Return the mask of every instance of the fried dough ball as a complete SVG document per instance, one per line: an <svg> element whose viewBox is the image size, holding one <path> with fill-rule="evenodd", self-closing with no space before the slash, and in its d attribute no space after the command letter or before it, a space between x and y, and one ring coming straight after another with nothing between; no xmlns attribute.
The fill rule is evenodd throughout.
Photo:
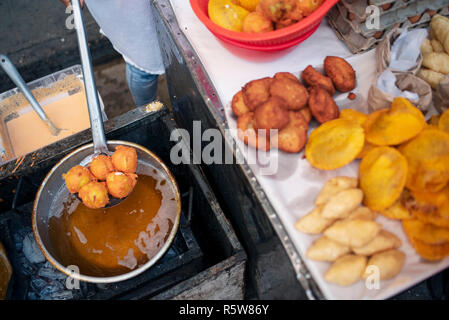
<svg viewBox="0 0 449 320"><path fill-rule="evenodd" d="M305 83L310 86L319 86L328 91L332 97L335 93L335 89L331 79L330 78L325 76L315 69L310 65L303 71L301 76Z"/></svg>
<svg viewBox="0 0 449 320"><path fill-rule="evenodd" d="M240 116L239 116L237 120L238 136L245 144L258 149L268 151L270 148L270 143L268 135L263 136L263 132L261 135L258 135L256 130L254 127L254 112L249 112L245 114Z"/></svg>
<svg viewBox="0 0 449 320"><path fill-rule="evenodd" d="M94 180L94 177L89 170L89 169L80 165L76 165L70 169L67 173L62 175L65 180L66 185L70 193L75 193L79 192L81 188L90 182Z"/></svg>
<svg viewBox="0 0 449 320"><path fill-rule="evenodd" d="M106 181L106 185L109 192L113 197L118 198L124 198L128 196L132 191L137 182L137 175L133 174L127 174L120 172L112 172L107 175Z"/></svg>
<svg viewBox="0 0 449 320"><path fill-rule="evenodd" d="M243 94L243 93L244 92L240 91L236 94L235 94L232 100L232 109L234 113L236 116L240 116L250 111L250 110L246 105L244 101Z"/></svg>
<svg viewBox="0 0 449 320"><path fill-rule="evenodd" d="M339 57L331 56L327 56L324 61L324 69L326 74L332 81L337 89L342 92L348 92L354 89L356 85L356 73L352 66L345 60Z"/></svg>
<svg viewBox="0 0 449 320"><path fill-rule="evenodd" d="M281 129L285 127L289 122L289 114L286 108L285 101L277 97L271 97L270 99L257 108L255 112L254 111L255 128L260 129L264 129L268 130L275 129Z"/></svg>
<svg viewBox="0 0 449 320"><path fill-rule="evenodd" d="M264 15L274 22L278 22L288 17L289 14L295 10L296 6L296 0L261 0L259 4L262 11Z"/></svg>
<svg viewBox="0 0 449 320"><path fill-rule="evenodd" d="M279 79L287 78L292 80L295 81L299 82L299 79L293 74L289 72L279 72L275 74L273 78L276 80Z"/></svg>
<svg viewBox="0 0 449 320"><path fill-rule="evenodd" d="M245 105L252 111L253 111L260 105L269 99L270 97L269 89L272 81L272 79L268 77L259 79L248 82L242 89L244 101Z"/></svg>
<svg viewBox="0 0 449 320"><path fill-rule="evenodd" d="M273 97L277 97L283 99L286 103L287 109L292 110L299 110L306 107L308 99L308 94L307 90L299 81L295 81L291 79L285 77L273 80L273 81L270 87L270 92Z"/></svg>
<svg viewBox="0 0 449 320"><path fill-rule="evenodd" d="M306 121L308 123L310 123L311 119L312 119L312 115L309 107L305 107L307 108L304 108L299 111Z"/></svg>
<svg viewBox="0 0 449 320"><path fill-rule="evenodd" d="M289 116L290 120L287 126L281 130L279 132L277 136L277 147L281 150L285 152L292 153L298 153L302 151L307 141L307 134L308 124L302 115L298 112L289 111Z"/></svg>
<svg viewBox="0 0 449 320"><path fill-rule="evenodd" d="M97 179L102 180L106 180L106 178L107 174L114 171L114 166L112 162L111 157L104 155L99 155L93 159L90 166L90 170L91 172Z"/></svg>
<svg viewBox="0 0 449 320"><path fill-rule="evenodd" d="M301 11L304 17L308 16L318 9L318 7L325 1L323 0L296 0L298 10Z"/></svg>
<svg viewBox="0 0 449 320"><path fill-rule="evenodd" d="M135 149L131 147L123 146L117 146L115 151L112 156L112 162L116 170L126 173L135 173L137 168L137 154Z"/></svg>
<svg viewBox="0 0 449 320"><path fill-rule="evenodd" d="M290 26L298 22L297 20L288 19L284 19L280 21L275 23L275 29L277 30L285 28Z"/></svg>
<svg viewBox="0 0 449 320"><path fill-rule="evenodd" d="M82 201L85 206L92 209L97 209L105 207L109 201L108 191L106 187L106 183L104 182L92 181L87 184L81 188L78 194Z"/></svg>
<svg viewBox="0 0 449 320"><path fill-rule="evenodd" d="M319 86L315 86L310 89L309 96L309 107L312 114L318 122L323 123L330 121L339 117L339 109L337 105L332 97L326 90Z"/></svg>
<svg viewBox="0 0 449 320"><path fill-rule="evenodd" d="M272 21L266 17L261 13L257 12L252 12L247 15L243 21L242 31L248 33L263 33L267 32L272 31L274 30Z"/></svg>

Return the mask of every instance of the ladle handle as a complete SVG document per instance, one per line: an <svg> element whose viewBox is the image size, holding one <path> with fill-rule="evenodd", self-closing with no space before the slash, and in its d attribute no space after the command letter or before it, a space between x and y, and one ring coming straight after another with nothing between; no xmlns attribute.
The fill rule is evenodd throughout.
<svg viewBox="0 0 449 320"><path fill-rule="evenodd" d="M91 60L90 52L88 46L81 8L79 0L72 0L72 6L74 14L74 19L77 35L84 79L85 89L87 100L92 134L95 153L105 153L108 151L101 112L95 80Z"/></svg>
<svg viewBox="0 0 449 320"><path fill-rule="evenodd" d="M6 55L0 54L0 64L9 77L20 90L23 94L32 107L41 119L46 123L53 134L57 135L58 130L50 120L46 114L29 89L27 85L17 70L14 65Z"/></svg>

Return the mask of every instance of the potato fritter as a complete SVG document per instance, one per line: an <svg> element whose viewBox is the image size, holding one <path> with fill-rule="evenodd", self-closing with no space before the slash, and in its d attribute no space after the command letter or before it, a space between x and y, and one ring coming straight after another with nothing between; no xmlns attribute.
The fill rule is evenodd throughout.
<svg viewBox="0 0 449 320"><path fill-rule="evenodd" d="M319 86L323 88L328 91L332 97L335 93L335 89L331 79L330 78L325 76L315 69L310 65L303 71L301 76L305 83L310 86Z"/></svg>
<svg viewBox="0 0 449 320"><path fill-rule="evenodd" d="M266 101L270 98L270 94L269 89L272 82L272 79L268 77L260 79L254 80L249 82L242 88L244 101L247 107L252 111L253 111L260 105Z"/></svg>
<svg viewBox="0 0 449 320"><path fill-rule="evenodd" d="M327 56L324 61L324 69L326 74L332 81L337 89L342 92L348 92L354 89L356 85L356 73L352 66L348 62L342 58L333 56Z"/></svg>
<svg viewBox="0 0 449 320"><path fill-rule="evenodd" d="M339 118L339 109L333 98L331 96L326 90L318 86L310 88L309 105L312 114L318 122L323 123L335 119Z"/></svg>
<svg viewBox="0 0 449 320"><path fill-rule="evenodd" d="M286 78L299 82L299 79L293 74L289 72L279 72L275 74L273 78L276 80L277 79Z"/></svg>
<svg viewBox="0 0 449 320"><path fill-rule="evenodd" d="M244 101L243 94L242 90L241 92L240 90L237 94L235 94L232 100L232 109L234 113L236 116L240 116L248 112L250 112L250 110L246 105Z"/></svg>
<svg viewBox="0 0 449 320"><path fill-rule="evenodd" d="M264 129L268 130L275 129L281 129L285 127L289 122L289 114L286 107L284 100L277 97L271 97L270 99L257 108L254 114L255 123L254 124L256 129Z"/></svg>
<svg viewBox="0 0 449 320"><path fill-rule="evenodd" d="M299 111L306 121L308 123L310 123L311 119L312 119L312 115L309 107L305 107L307 108L304 108Z"/></svg>
<svg viewBox="0 0 449 320"><path fill-rule="evenodd" d="M242 29L243 32L250 33L263 33L271 31L275 30L274 29L272 21L266 17L261 13L257 12L252 12L246 16L243 22Z"/></svg>
<svg viewBox="0 0 449 320"><path fill-rule="evenodd" d="M272 97L277 97L283 99L286 103L286 108L290 110L299 110L306 107L308 99L308 93L306 88L298 81L286 78L280 78L273 80L273 81L270 87L270 92Z"/></svg>
<svg viewBox="0 0 449 320"><path fill-rule="evenodd" d="M300 112L296 112L290 111L289 114L290 121L286 127L279 131L279 133L277 136L277 147L281 150L285 152L292 153L298 153L302 151L307 141L307 133L308 125L306 121Z"/></svg>
<svg viewBox="0 0 449 320"><path fill-rule="evenodd" d="M263 137L263 134L258 136L255 128L254 127L254 112L248 112L238 117L237 121L238 137L246 144L257 149L269 151L270 147L269 137L267 136Z"/></svg>

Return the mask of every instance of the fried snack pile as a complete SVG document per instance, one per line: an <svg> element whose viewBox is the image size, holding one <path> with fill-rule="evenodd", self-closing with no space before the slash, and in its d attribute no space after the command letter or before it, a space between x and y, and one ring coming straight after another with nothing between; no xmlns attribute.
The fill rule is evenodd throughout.
<svg viewBox="0 0 449 320"><path fill-rule="evenodd" d="M324 234L314 242L307 251L306 256L312 260L330 262L331 266L325 275L325 281L342 286L349 286L372 274L375 267L378 272L381 280L394 278L401 270L405 261L405 254L398 249L402 244L401 240L392 233L382 229L381 225L375 222L377 216L376 212L362 205L364 195L361 189L357 188L358 182L356 178L340 176L333 178L326 182L315 201L316 207L309 213L297 221L295 228L301 232L311 234Z"/></svg>
<svg viewBox="0 0 449 320"><path fill-rule="evenodd" d="M125 198L131 193L135 186L137 181L137 175L135 174L137 167L137 154L134 148L123 146L117 146L115 151L111 157L104 155L97 155L91 162L89 167L85 167L78 165L71 168L67 173L62 175L70 193L78 193L78 196L87 207L94 209L104 208L109 202L109 195L116 198Z"/></svg>
<svg viewBox="0 0 449 320"><path fill-rule="evenodd" d="M433 89L437 89L439 83L449 72L449 18L437 14L432 17L430 25L430 33L431 39L425 39L421 47L421 53L423 57L422 68L418 71L417 75L428 83Z"/></svg>
<svg viewBox="0 0 449 320"><path fill-rule="evenodd" d="M232 99L232 110L237 117L238 137L248 145L263 150L268 150L273 147L289 153L298 153L302 151L307 141L307 135L308 125L313 118L320 123L329 122L339 117L339 109L332 96L336 93L336 89L340 90L351 90L355 88L356 84L355 72L351 65L341 58L337 57L327 57L324 61L326 76L309 65L302 73L301 77L304 84L293 74L286 72L276 73L273 78L268 77L251 81L244 85L241 91L237 92ZM270 130L278 130L274 140ZM363 147L364 135L359 143L361 148ZM356 156L361 151L357 149ZM341 143L346 143L342 139Z"/></svg>
<svg viewBox="0 0 449 320"><path fill-rule="evenodd" d="M208 4L208 11L210 19L218 25L226 29L233 31L249 33L263 33L287 27L296 23L313 13L325 0L210 0Z"/></svg>

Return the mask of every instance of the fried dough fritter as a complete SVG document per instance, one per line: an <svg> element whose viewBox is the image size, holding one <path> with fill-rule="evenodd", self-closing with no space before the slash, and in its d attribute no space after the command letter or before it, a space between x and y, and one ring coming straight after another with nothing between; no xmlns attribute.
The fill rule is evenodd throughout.
<svg viewBox="0 0 449 320"><path fill-rule="evenodd" d="M275 30L274 29L272 21L266 17L261 13L257 12L252 12L247 15L243 21L242 30L243 32L248 33L263 33L271 31Z"/></svg>
<svg viewBox="0 0 449 320"><path fill-rule="evenodd" d="M106 184L108 191L113 197L121 199L127 197L131 193L135 186L137 182L137 175L133 174L125 174L121 172L112 172L107 175Z"/></svg>
<svg viewBox="0 0 449 320"><path fill-rule="evenodd" d="M301 76L305 83L310 86L319 86L325 89L332 97L335 93L335 89L332 80L328 77L325 76L310 65L303 71Z"/></svg>
<svg viewBox="0 0 449 320"><path fill-rule="evenodd" d="M278 22L288 17L289 14L295 10L296 6L296 0L261 0L259 4L262 11L264 15L274 22Z"/></svg>
<svg viewBox="0 0 449 320"><path fill-rule="evenodd" d="M279 72L274 75L273 79L278 80L276 79L281 79L286 78L291 79L291 80L299 82L299 79L293 74L289 72Z"/></svg>
<svg viewBox="0 0 449 320"><path fill-rule="evenodd" d="M309 107L312 114L318 122L323 123L335 119L339 118L339 109L337 105L334 100L328 92L321 87L317 86L311 88L309 94Z"/></svg>
<svg viewBox="0 0 449 320"><path fill-rule="evenodd" d="M135 173L137 168L137 153L135 149L131 147L124 146L118 145L116 149L112 156L112 162L116 170L126 173Z"/></svg>
<svg viewBox="0 0 449 320"><path fill-rule="evenodd" d="M105 207L109 201L108 191L106 187L106 183L104 182L92 181L87 184L81 188L78 194L82 201L85 206L92 209L97 209Z"/></svg>
<svg viewBox="0 0 449 320"><path fill-rule="evenodd" d="M304 108L299 111L306 121L308 123L310 123L311 119L312 119L312 115L309 107L305 107L307 108Z"/></svg>
<svg viewBox="0 0 449 320"><path fill-rule="evenodd" d="M254 111L257 107L266 101L270 98L270 94L269 89L272 82L272 79L268 77L259 79L248 82L242 89L244 102L246 106L251 110L249 111Z"/></svg>
<svg viewBox="0 0 449 320"><path fill-rule="evenodd" d="M281 150L285 152L292 153L298 153L302 151L307 141L307 134L308 124L300 112L296 112L290 111L289 116L290 120L287 126L281 130L279 132L277 136L277 147Z"/></svg>
<svg viewBox="0 0 449 320"><path fill-rule="evenodd" d="M354 89L356 85L356 73L352 66L348 62L342 58L334 56L327 56L324 61L324 69L327 76L331 79L335 86L338 91L344 92L348 92Z"/></svg>
<svg viewBox="0 0 449 320"><path fill-rule="evenodd" d="M286 126L289 122L289 114L286 108L286 104L284 100L280 98L276 97L271 97L270 99L257 108L254 114L254 118L255 122L254 124L256 129L265 129L267 130L276 129L280 130Z"/></svg>
<svg viewBox="0 0 449 320"><path fill-rule="evenodd" d="M91 172L97 179L102 180L106 180L106 177L109 173L114 171L114 167L112 162L111 157L104 155L97 155L92 161L90 165L90 170Z"/></svg>
<svg viewBox="0 0 449 320"><path fill-rule="evenodd" d="M76 165L70 169L67 173L62 175L65 181L67 187L70 193L75 193L79 192L81 188L90 182L94 180L94 177L87 167L84 167L80 165Z"/></svg>
<svg viewBox="0 0 449 320"><path fill-rule="evenodd" d="M297 10L299 10L305 18L311 14L321 6L324 1L325 0L296 0L296 4Z"/></svg>
<svg viewBox="0 0 449 320"><path fill-rule="evenodd" d="M284 100L286 104L286 108L290 110L299 110L306 107L309 96L307 90L299 81L295 81L291 79L285 77L273 80L273 81L270 87L270 92L272 97L276 97L280 98Z"/></svg>
<svg viewBox="0 0 449 320"><path fill-rule="evenodd" d="M244 101L243 94L242 90L236 94L234 95L231 106L234 113L237 117L242 115L248 112L250 112L250 110L246 105Z"/></svg>
<svg viewBox="0 0 449 320"><path fill-rule="evenodd" d="M254 112L248 112L238 117L237 122L238 136L245 144L260 150L264 150L269 151L270 147L269 137L267 135L264 140L262 135L258 136L255 128L254 127Z"/></svg>

